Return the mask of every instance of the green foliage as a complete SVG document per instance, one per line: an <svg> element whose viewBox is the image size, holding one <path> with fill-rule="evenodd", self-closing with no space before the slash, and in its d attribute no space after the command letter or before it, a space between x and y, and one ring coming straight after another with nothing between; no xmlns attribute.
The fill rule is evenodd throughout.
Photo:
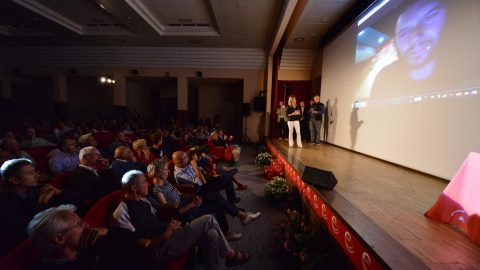
<svg viewBox="0 0 480 270"><path fill-rule="evenodd" d="M292 188L284 178L277 176L272 178L272 180L268 182L265 186L264 192L265 196L269 202L275 204L283 202L286 202L287 200L291 195L293 190Z"/></svg>
<svg viewBox="0 0 480 270"><path fill-rule="evenodd" d="M256 166L260 167L269 166L271 163L272 157L270 153L266 152L261 152L263 153L260 153L256 156L255 161Z"/></svg>

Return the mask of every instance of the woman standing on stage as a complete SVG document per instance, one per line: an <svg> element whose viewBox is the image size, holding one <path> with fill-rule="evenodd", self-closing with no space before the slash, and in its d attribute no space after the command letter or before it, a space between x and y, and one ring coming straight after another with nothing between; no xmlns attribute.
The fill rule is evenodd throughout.
<svg viewBox="0 0 480 270"><path fill-rule="evenodd" d="M299 121L301 118L301 109L299 105L298 106L296 100L295 96L291 95L288 100L287 115L288 119L287 126L288 124L289 134L289 147L293 147L294 146L293 135L293 129L295 129L297 137L296 139L297 141L297 146L301 148L302 147L303 147L301 139L300 126Z"/></svg>

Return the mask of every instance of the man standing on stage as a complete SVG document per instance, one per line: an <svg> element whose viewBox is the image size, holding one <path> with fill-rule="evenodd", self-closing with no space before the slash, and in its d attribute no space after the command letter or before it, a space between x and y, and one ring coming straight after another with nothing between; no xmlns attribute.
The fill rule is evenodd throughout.
<svg viewBox="0 0 480 270"><path fill-rule="evenodd" d="M279 106L276 112L277 116L277 137L282 138L286 138L287 134L286 131L286 127L288 119L286 115L286 106L285 106L283 101L279 101Z"/></svg>
<svg viewBox="0 0 480 270"><path fill-rule="evenodd" d="M310 144L319 144L321 139L320 135L320 131L322 122L322 117L324 112L324 108L325 108L324 104L320 102L320 97L321 96L317 95L312 99L314 99L314 103L310 106L310 115L311 115L309 123L310 131Z"/></svg>
<svg viewBox="0 0 480 270"><path fill-rule="evenodd" d="M301 100L300 104L301 114L300 125L301 135L302 139L307 139L308 137L308 126L310 113L305 106L305 102Z"/></svg>

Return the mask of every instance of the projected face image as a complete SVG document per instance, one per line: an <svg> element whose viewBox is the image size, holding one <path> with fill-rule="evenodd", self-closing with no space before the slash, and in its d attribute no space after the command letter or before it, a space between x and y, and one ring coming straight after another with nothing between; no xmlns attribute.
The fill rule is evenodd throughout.
<svg viewBox="0 0 480 270"><path fill-rule="evenodd" d="M401 57L409 65L418 67L429 63L434 57L434 51L439 42L446 18L446 7L440 0L421 0L416 2L406 9L397 19L395 31L395 44Z"/></svg>

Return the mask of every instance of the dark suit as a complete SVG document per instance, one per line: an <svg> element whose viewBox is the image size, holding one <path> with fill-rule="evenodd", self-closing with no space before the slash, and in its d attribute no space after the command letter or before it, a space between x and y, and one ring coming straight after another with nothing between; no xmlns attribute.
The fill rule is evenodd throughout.
<svg viewBox="0 0 480 270"><path fill-rule="evenodd" d="M119 182L125 173L131 170L139 170L143 172L144 173L146 173L146 167L144 164L137 162L133 162L115 159L112 163L109 169L109 173L112 178L115 182Z"/></svg>
<svg viewBox="0 0 480 270"><path fill-rule="evenodd" d="M309 110L305 107L306 108L301 108L301 116L303 119L304 120L300 120L300 125L301 137L304 141L305 140L309 138L309 129L308 124L310 116L309 114Z"/></svg>
<svg viewBox="0 0 480 270"><path fill-rule="evenodd" d="M73 170L71 174L68 178L65 184L65 188L71 191L76 193L81 199L81 203L77 206L79 215L81 216L87 212L91 207L94 203L107 194L113 190L113 188L107 181L105 177L97 175L91 171L81 166L80 166Z"/></svg>

